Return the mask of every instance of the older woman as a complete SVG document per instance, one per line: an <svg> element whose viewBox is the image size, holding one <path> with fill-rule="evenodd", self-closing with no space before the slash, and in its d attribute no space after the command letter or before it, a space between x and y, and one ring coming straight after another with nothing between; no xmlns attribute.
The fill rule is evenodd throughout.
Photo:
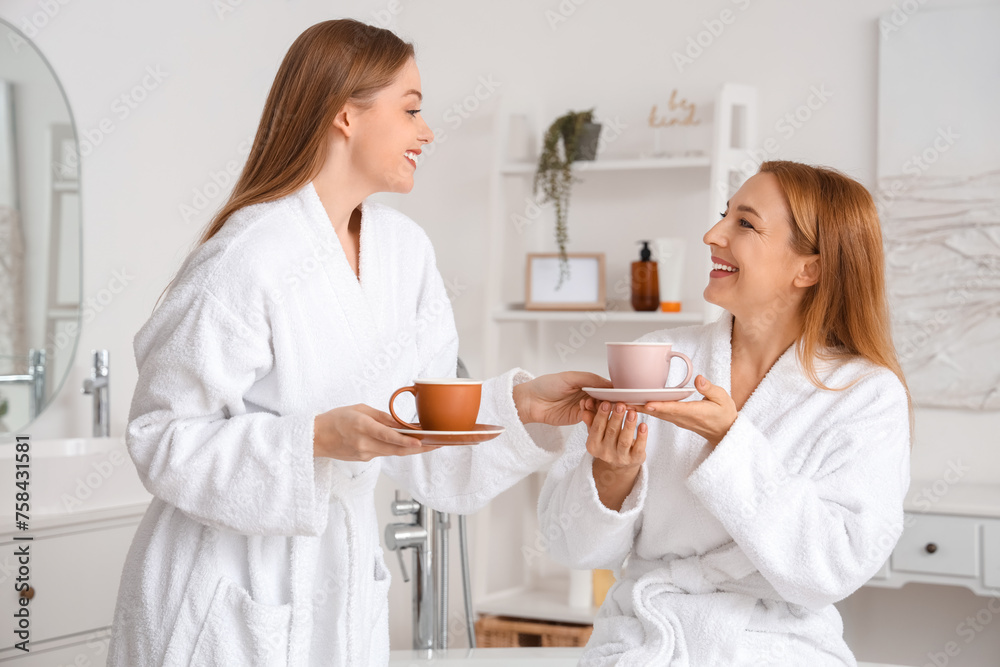
<svg viewBox="0 0 1000 667"><path fill-rule="evenodd" d="M546 479L538 515L555 558L574 568L615 568L618 579L601 608L583 665L854 665L834 603L856 590L883 565L902 530L902 502L909 483L910 424L908 395L891 339L884 285L880 228L873 200L861 185L835 171L788 162L768 162L735 193L721 219L704 237L714 261L704 298L728 311L714 324L653 332L640 340L670 342L702 370L695 384L703 400L630 406L585 400L586 420Z"/></svg>

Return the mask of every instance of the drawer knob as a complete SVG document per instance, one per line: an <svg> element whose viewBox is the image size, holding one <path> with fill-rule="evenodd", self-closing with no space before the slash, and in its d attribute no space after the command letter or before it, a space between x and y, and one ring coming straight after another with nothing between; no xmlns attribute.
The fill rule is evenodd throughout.
<svg viewBox="0 0 1000 667"><path fill-rule="evenodd" d="M34 597L35 593L35 589L29 586L26 589L19 592L19 597L30 600Z"/></svg>
<svg viewBox="0 0 1000 667"><path fill-rule="evenodd" d="M938 548L936 544L932 542L933 543L928 543L925 547L926 552L930 554L932 554L936 552Z"/></svg>

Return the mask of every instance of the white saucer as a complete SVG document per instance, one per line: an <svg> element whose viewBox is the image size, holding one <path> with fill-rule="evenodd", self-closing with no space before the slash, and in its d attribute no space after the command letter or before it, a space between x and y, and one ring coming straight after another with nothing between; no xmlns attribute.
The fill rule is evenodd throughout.
<svg viewBox="0 0 1000 667"><path fill-rule="evenodd" d="M649 402L660 401L677 401L685 398L697 392L693 387L665 388L661 389L626 389L583 387L583 391L597 400L613 402L620 402L633 405L642 405Z"/></svg>

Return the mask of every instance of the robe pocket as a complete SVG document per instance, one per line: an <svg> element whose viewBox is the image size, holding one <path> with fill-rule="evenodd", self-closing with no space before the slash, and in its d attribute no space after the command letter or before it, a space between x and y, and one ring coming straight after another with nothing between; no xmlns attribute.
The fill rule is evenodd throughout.
<svg viewBox="0 0 1000 667"><path fill-rule="evenodd" d="M377 621L380 615L387 615L388 605L388 593L391 581L391 577L388 569L384 561L384 553L380 546L374 556L373 591L372 602L373 620Z"/></svg>
<svg viewBox="0 0 1000 667"><path fill-rule="evenodd" d="M239 665L249 667L283 667L287 665L291 612L291 604L272 606L253 601L245 590L226 577L221 577L210 605L204 624L197 637L191 661L191 665L206 666L218 666Z"/></svg>
<svg viewBox="0 0 1000 667"><path fill-rule="evenodd" d="M391 580L390 574L384 562L384 554L380 546L378 547L374 556L373 595L371 599L370 652L368 665L386 665L389 660L388 598L388 592Z"/></svg>

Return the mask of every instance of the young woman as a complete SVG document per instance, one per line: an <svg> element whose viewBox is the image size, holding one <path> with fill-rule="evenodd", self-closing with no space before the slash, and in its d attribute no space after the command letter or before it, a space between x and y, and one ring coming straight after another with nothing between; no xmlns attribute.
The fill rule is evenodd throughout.
<svg viewBox="0 0 1000 667"><path fill-rule="evenodd" d="M138 471L154 498L135 536L122 576L108 664L131 667L147 665L376 665L388 662L387 593L390 579L379 543L373 491L380 469L436 510L470 512L556 455L561 444L554 430L529 423L572 424L581 420L581 386L607 381L583 372L533 378L516 369L484 383L480 421L506 426L505 435L477 446L434 449L392 430L397 424L383 411L393 390L420 377L455 377L458 342L449 298L426 233L402 213L365 201L375 191L409 192L418 154L434 137L419 113L422 89L411 46L387 31L348 20L318 23L296 39L276 74L246 166L230 198L184 264L164 300L135 338L138 380L125 439Z"/></svg>
<svg viewBox="0 0 1000 667"><path fill-rule="evenodd" d="M842 637L842 622L833 604L863 585L885 561L902 531L903 499L909 483L909 399L890 336L879 223L872 198L861 185L834 171L788 162L768 162L734 194L723 217L704 237L714 261L704 298L728 311L714 324L653 332L640 340L671 342L701 370L695 385L704 399L630 407L584 400L585 421L545 481L538 516L555 558L575 568L612 568L618 578L601 608L582 665L711 665L856 665Z"/></svg>

